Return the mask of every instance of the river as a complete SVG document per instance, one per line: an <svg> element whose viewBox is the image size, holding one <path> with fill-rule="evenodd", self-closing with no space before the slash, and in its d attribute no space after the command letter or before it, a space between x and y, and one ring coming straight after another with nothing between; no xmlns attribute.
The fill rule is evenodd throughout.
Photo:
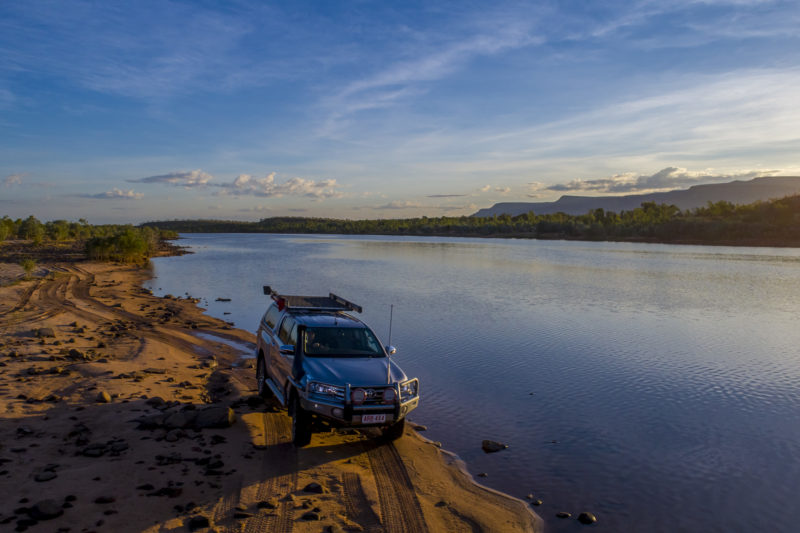
<svg viewBox="0 0 800 533"><path fill-rule="evenodd" d="M196 253L153 260L155 277L146 285L157 293L201 297L208 312L253 332L267 305L262 284L288 294L338 294L365 307L362 317L388 344L390 307L394 306L391 343L399 348L395 359L408 374L421 379L422 402L411 418L429 428L424 435L458 454L481 483L521 498L531 494L544 502L534 509L544 518L549 532L583 531L574 518L583 510L599 517L592 530L608 532L631 531L794 531L800 521L800 304L800 249L748 248L524 240L244 234L187 234L179 243ZM509 443L509 449L488 456L480 449L483 438ZM572 519L555 518L557 511L572 512Z"/></svg>

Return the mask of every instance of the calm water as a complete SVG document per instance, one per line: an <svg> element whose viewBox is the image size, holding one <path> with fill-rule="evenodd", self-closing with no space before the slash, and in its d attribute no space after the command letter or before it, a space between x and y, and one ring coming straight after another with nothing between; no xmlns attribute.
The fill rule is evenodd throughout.
<svg viewBox="0 0 800 533"><path fill-rule="evenodd" d="M461 455L473 473L488 473L480 482L519 497L532 493L545 503L536 509L552 532L585 531L573 518L586 509L598 515L595 531L797 531L800 514L800 250L475 239L191 234L181 244L190 246L196 254L155 260L154 292L206 298L210 314L234 321L238 327L254 331L268 301L260 288L266 283L285 293L322 294L332 291L365 306L364 319L387 342L390 304L394 305L392 343L398 347L397 359L408 374L421 378L423 399L412 420L430 427L425 435ZM479 447L485 437L507 442L510 449L486 456ZM574 513L571 520L554 518L561 509ZM230 303L213 302L218 297L232 298Z"/></svg>

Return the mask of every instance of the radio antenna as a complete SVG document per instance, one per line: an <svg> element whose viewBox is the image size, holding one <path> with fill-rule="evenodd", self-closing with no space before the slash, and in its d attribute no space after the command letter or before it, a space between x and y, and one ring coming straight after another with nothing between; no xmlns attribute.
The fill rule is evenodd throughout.
<svg viewBox="0 0 800 533"><path fill-rule="evenodd" d="M389 329L388 344L391 345L392 330L393 314L393 304L390 304L390 320Z"/></svg>
<svg viewBox="0 0 800 533"><path fill-rule="evenodd" d="M387 353L389 357L387 360L387 384L391 384L391 362L390 358L391 354L391 350L388 348ZM389 335L388 346L391 347L392 324L393 314L393 304L390 304L390 314Z"/></svg>

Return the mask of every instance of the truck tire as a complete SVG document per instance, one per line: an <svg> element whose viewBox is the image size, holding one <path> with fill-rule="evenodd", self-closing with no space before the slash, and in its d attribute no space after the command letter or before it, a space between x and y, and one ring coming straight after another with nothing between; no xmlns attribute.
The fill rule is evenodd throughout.
<svg viewBox="0 0 800 533"><path fill-rule="evenodd" d="M263 356L259 355L257 358L257 363L256 374L258 395L265 399L271 398L272 394L270 389L265 382L266 378L266 365Z"/></svg>
<svg viewBox="0 0 800 533"><path fill-rule="evenodd" d="M404 433L405 427L405 417L399 421L384 429L382 435L384 439L390 441L394 441L402 437Z"/></svg>
<svg viewBox="0 0 800 533"><path fill-rule="evenodd" d="M292 413L292 441L295 446L300 447L307 446L310 442L312 433L311 424L311 415L305 410L301 406L298 398L295 393L292 397L293 406Z"/></svg>

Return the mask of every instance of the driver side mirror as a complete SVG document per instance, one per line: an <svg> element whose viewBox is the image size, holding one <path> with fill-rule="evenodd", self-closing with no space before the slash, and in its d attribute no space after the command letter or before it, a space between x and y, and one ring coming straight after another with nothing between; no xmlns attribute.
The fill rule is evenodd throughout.
<svg viewBox="0 0 800 533"><path fill-rule="evenodd" d="M388 354L391 355L395 354L397 351L396 347L389 345L390 346L386 346L385 348Z"/></svg>

